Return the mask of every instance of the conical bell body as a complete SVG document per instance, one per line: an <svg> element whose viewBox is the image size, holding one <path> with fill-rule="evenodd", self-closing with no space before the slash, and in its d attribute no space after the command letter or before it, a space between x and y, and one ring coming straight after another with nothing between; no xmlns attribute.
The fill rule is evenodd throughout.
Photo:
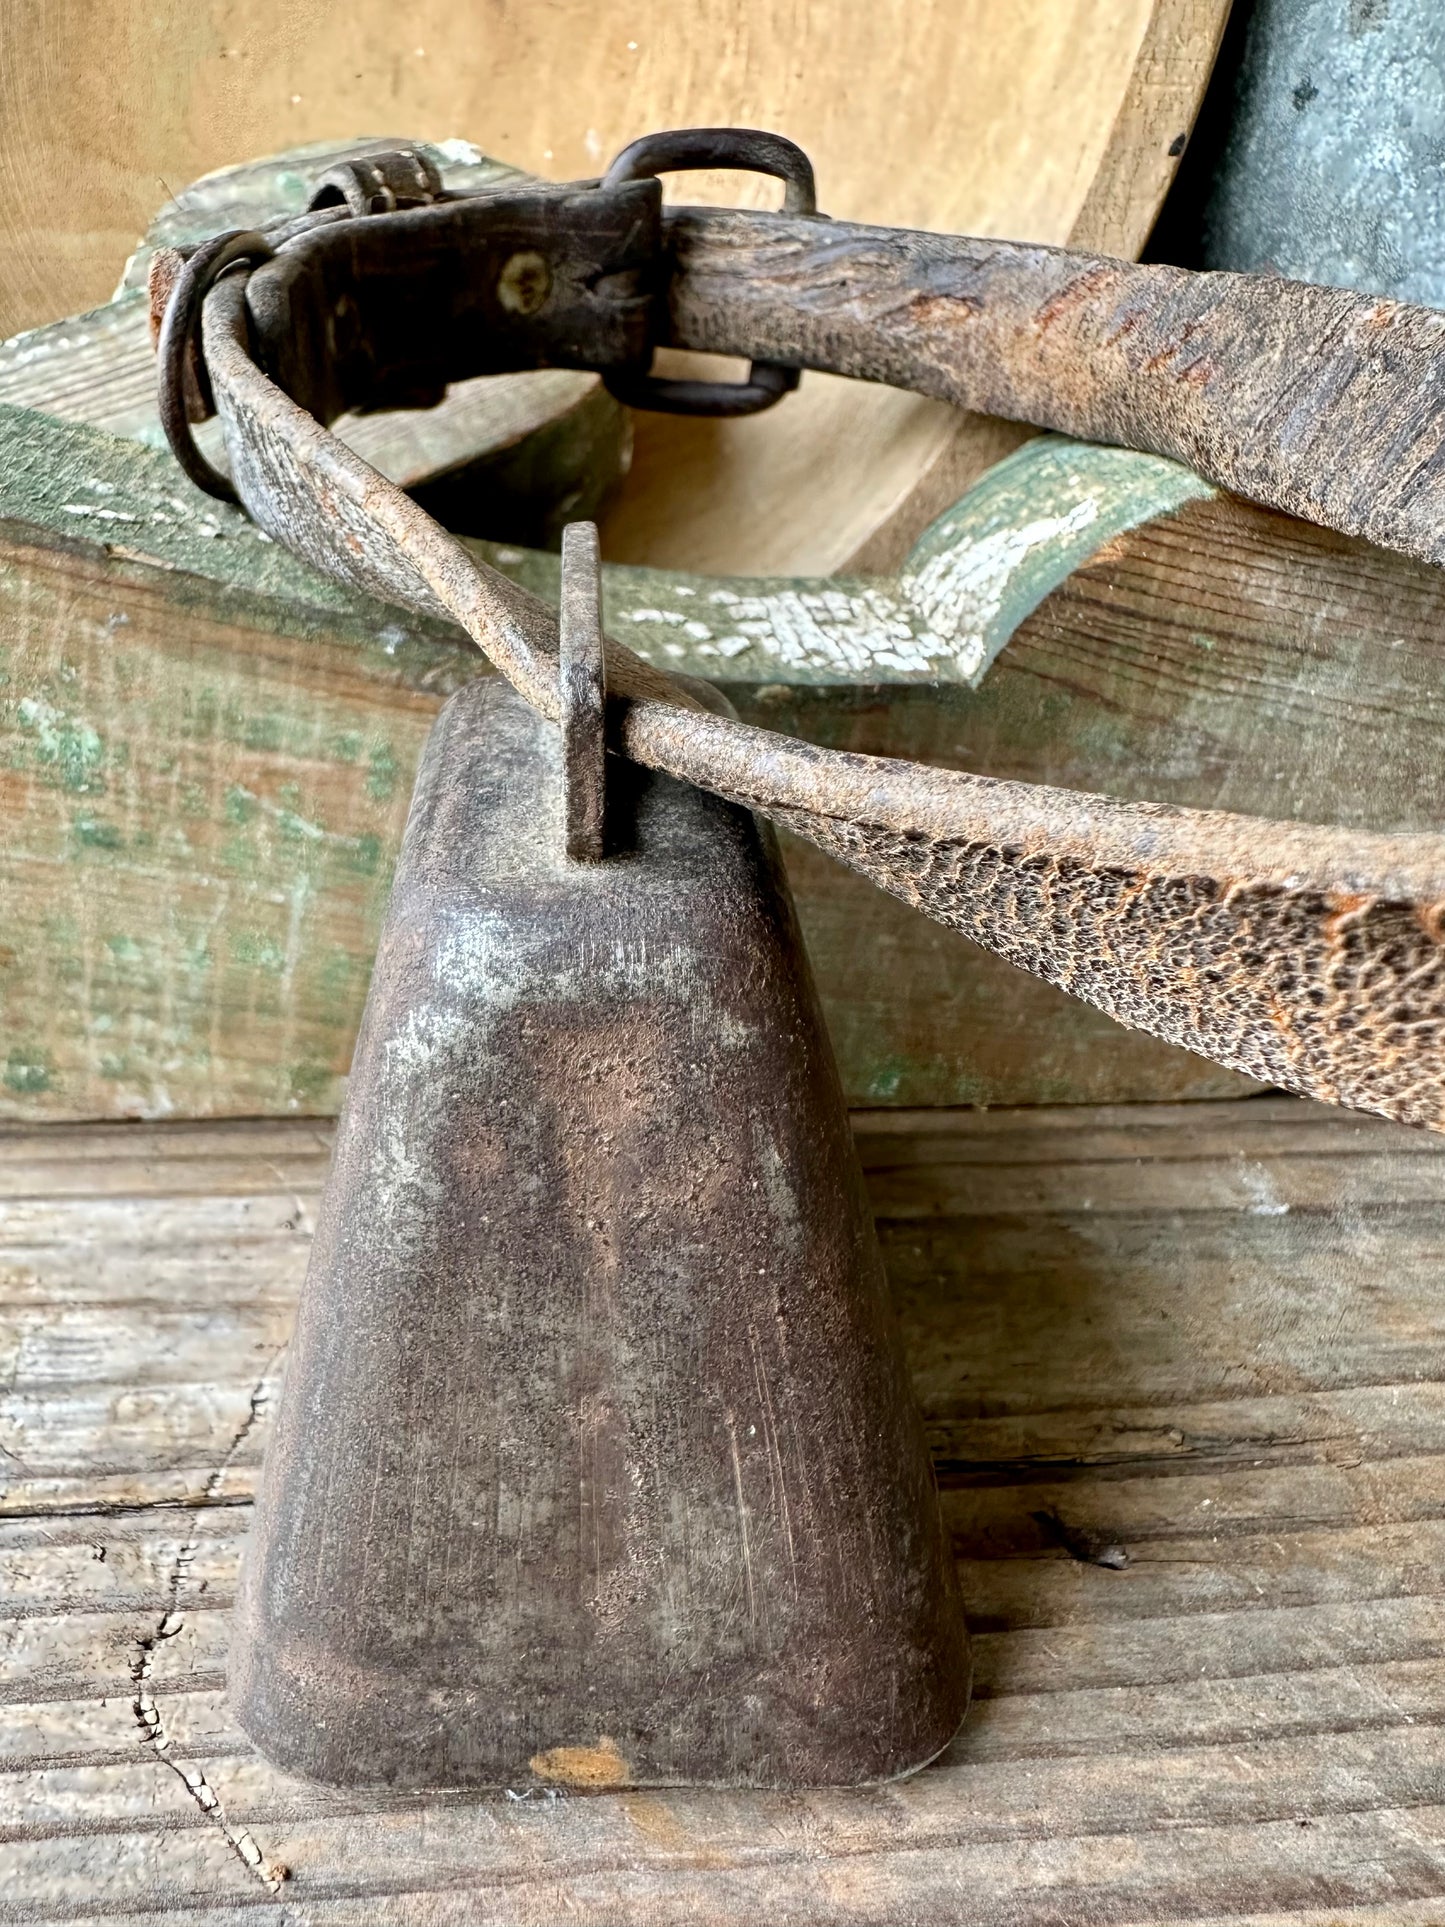
<svg viewBox="0 0 1445 1927"><path fill-rule="evenodd" d="M609 762L610 854L596 864L566 858L559 734L494 677L451 698L426 748L358 1045L253 1528L232 1652L233 1703L256 1744L282 1765L328 1782L411 1786L561 1784L835 1785L879 1781L919 1767L947 1743L966 1710L969 1664L953 1571L834 1065L771 836L745 811L664 777Z"/></svg>

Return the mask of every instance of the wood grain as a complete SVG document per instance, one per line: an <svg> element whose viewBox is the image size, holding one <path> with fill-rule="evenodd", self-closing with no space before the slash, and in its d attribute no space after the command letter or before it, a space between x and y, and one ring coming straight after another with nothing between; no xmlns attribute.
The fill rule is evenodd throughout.
<svg viewBox="0 0 1445 1927"><path fill-rule="evenodd" d="M964 1734L936 1768L866 1795L381 1799L322 1794L267 1767L238 1734L223 1699L227 1609L327 1147L325 1131L293 1122L0 1132L0 1341L7 1358L0 1561L0 1920L206 1923L294 1914L317 1926L468 1921L981 1922L997 1927L1230 1921L1234 1927L1407 1927L1445 1921L1445 1811L1439 1796L1438 1730L1445 1713L1444 1525L1436 1488L1445 1427L1438 1296L1445 1151L1422 1135L1274 1099L1206 1106L860 1115L856 1126L945 1492L975 1638L979 1695ZM1118 1569L1092 1562L1109 1545L1128 1554Z"/></svg>
<svg viewBox="0 0 1445 1927"><path fill-rule="evenodd" d="M1169 149L1203 91L1228 0L888 0L880 6L799 6L795 0L705 0L685 13L651 17L621 0L561 0L460 11L447 0L420 0L402 17L382 0L113 1L100 18L86 0L11 0L0 17L0 334L69 314L104 300L155 207L203 170L316 139L371 133L472 138L514 164L560 179L592 176L626 141L654 127L744 121L789 133L816 159L824 207L839 216L1064 242L1100 180L1095 241L1125 254L1137 252L1174 159ZM730 571L827 572L846 561L882 520L914 534L964 483L958 465L915 511L906 507L917 476L956 440L957 418L936 404L816 379L788 406L754 422L678 425L647 417L628 498L606 535L616 557ZM689 182L685 196L757 204L769 187L729 177Z"/></svg>

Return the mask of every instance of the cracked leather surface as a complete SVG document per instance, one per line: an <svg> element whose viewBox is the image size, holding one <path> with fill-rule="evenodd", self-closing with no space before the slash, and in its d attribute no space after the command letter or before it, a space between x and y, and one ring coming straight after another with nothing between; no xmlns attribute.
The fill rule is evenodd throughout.
<svg viewBox="0 0 1445 1927"><path fill-rule="evenodd" d="M766 813L942 923L1120 1020L1291 1091L1445 1129L1445 837L1423 833L1389 837L1111 800L822 749L706 713L687 689L609 641L610 747ZM422 511L321 428L263 375L246 352L243 279L219 284L205 308L205 352L241 498L258 523L305 558L375 595L453 618L542 713L557 718L557 613L476 561Z"/></svg>

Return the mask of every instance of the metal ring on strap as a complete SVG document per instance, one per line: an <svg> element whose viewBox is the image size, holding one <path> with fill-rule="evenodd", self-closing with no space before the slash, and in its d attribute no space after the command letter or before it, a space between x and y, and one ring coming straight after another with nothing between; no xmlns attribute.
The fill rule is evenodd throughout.
<svg viewBox="0 0 1445 1927"><path fill-rule="evenodd" d="M167 304L157 347L158 408L161 425L177 462L195 485L218 500L234 503L239 499L231 481L214 467L195 443L186 394L186 372L193 338L207 294L223 274L243 262L253 266L273 258L274 250L266 237L256 230L237 230L219 234L200 245L184 264ZM196 362L203 406L207 416L214 412L202 355Z"/></svg>
<svg viewBox="0 0 1445 1927"><path fill-rule="evenodd" d="M668 172L721 168L762 173L784 181L784 214L816 216L816 188L813 167L803 150L787 138L755 128L695 128L647 135L632 143L614 159L601 183L603 189ZM614 398L630 406L678 414L717 417L745 416L768 408L799 385L800 370L776 363L753 361L746 382L733 383L671 379L645 374L604 375L604 383Z"/></svg>

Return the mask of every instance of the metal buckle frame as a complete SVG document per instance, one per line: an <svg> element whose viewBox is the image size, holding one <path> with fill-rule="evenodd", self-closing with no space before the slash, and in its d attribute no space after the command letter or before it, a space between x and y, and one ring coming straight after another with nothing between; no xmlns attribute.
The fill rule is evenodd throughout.
<svg viewBox="0 0 1445 1927"><path fill-rule="evenodd" d="M783 180L785 186L784 213L817 216L815 174L806 153L788 139L768 132L744 128L698 128L651 134L632 143L615 158L601 182L603 190L664 173L719 168L758 172ZM770 407L798 386L801 371L778 363L753 361L746 382L734 383L665 378L648 373L604 373L605 385L614 398L631 407L681 415L722 418L748 416Z"/></svg>

